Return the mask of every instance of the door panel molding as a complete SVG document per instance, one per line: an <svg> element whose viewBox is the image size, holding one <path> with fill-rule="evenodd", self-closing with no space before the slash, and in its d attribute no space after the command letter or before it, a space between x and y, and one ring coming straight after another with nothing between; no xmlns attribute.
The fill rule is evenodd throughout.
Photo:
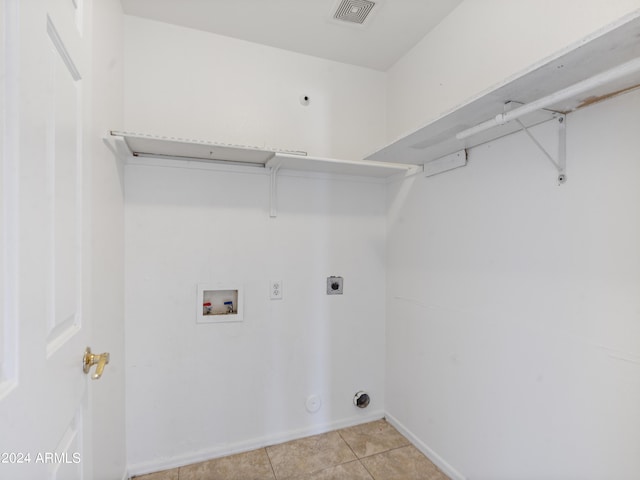
<svg viewBox="0 0 640 480"><path fill-rule="evenodd" d="M81 75L61 37L58 32L50 16L47 14L47 33L52 43L56 49L60 57L65 64L74 81L81 80Z"/></svg>
<svg viewBox="0 0 640 480"><path fill-rule="evenodd" d="M75 414L67 426L53 454L55 459L50 463L49 474L48 476L50 480L78 480L82 478L82 470L81 465L84 452L83 451L82 433L83 429L83 410L81 407Z"/></svg>
<svg viewBox="0 0 640 480"><path fill-rule="evenodd" d="M46 353L49 358L80 331L82 318L83 245L83 208L82 201L83 183L82 158L83 146L82 142L83 132L82 76L50 17L47 15L47 33L51 42L49 50L48 94L47 143L47 178L49 206L48 219L49 257L47 295L47 328Z"/></svg>

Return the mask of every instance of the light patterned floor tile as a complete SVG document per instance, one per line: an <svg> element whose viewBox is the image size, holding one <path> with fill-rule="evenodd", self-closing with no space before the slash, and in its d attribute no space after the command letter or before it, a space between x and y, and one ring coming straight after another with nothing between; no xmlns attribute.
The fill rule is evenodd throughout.
<svg viewBox="0 0 640 480"><path fill-rule="evenodd" d="M315 473L294 478L296 480L373 480L372 478L362 464L358 460L351 462L328 468Z"/></svg>
<svg viewBox="0 0 640 480"><path fill-rule="evenodd" d="M265 449L260 449L252 451L212 460L179 468L180 472L179 480L276 480L267 455Z"/></svg>
<svg viewBox="0 0 640 480"><path fill-rule="evenodd" d="M289 479L318 471L357 459L354 454L337 432L331 432L325 434L313 436L266 448L277 479L280 480Z"/></svg>
<svg viewBox="0 0 640 480"><path fill-rule="evenodd" d="M180 480L178 475L179 469L175 468L176 469L167 470L159 472L134 477L134 480Z"/></svg>
<svg viewBox="0 0 640 480"><path fill-rule="evenodd" d="M448 480L448 477L443 474L435 465L412 445L400 448L361 459L361 461L365 467L371 474L375 480Z"/></svg>
<svg viewBox="0 0 640 480"><path fill-rule="evenodd" d="M382 420L376 421L339 430L341 436L359 458L365 457L400 447L409 445L411 443L393 427L386 420Z"/></svg>

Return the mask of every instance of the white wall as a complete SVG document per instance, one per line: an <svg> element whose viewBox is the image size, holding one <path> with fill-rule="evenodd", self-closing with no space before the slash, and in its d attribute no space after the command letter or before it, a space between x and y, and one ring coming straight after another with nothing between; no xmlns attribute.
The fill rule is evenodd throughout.
<svg viewBox="0 0 640 480"><path fill-rule="evenodd" d="M568 117L568 182L560 187L555 184L555 172L539 150L521 133L472 149L468 166L437 177L415 179L413 184L395 184L389 195L387 286L387 332L386 411L421 444L469 479L636 479L640 474L640 316L640 145L640 91L578 111ZM545 128L537 133L552 145L552 133Z"/></svg>
<svg viewBox="0 0 640 480"><path fill-rule="evenodd" d="M544 157L520 134L473 149L469 167L430 179L419 178L389 190L387 289L387 357L385 409L390 418L455 478L494 479L637 478L640 466L633 452L640 447L637 379L640 350L638 319L639 264L638 253L638 142L633 133L638 127L638 96L638 92L576 113L569 118L569 182L560 189L554 185L555 174ZM387 134L390 140L417 128L462 103L623 16L637 13L640 1L547 2L491 0L484 2L465 1L388 72Z"/></svg>
<svg viewBox="0 0 640 480"><path fill-rule="evenodd" d="M127 414L129 459L132 473L151 471L225 454L382 416L384 401L384 263L385 225L384 184L285 176L279 179L279 217L268 218L268 176L207 170L131 165L126 170L127 360ZM199 283L215 284L219 282L244 285L244 319L242 323L196 324L196 288ZM344 276L344 296L326 296L326 276ZM366 411L353 407L352 397L360 388L370 391L373 401ZM312 415L305 410L305 399L312 394L321 395L322 409ZM282 279L284 299L269 300L269 282Z"/></svg>
<svg viewBox="0 0 640 480"><path fill-rule="evenodd" d="M385 139L385 73L329 61L195 30L132 17L126 17L126 63L125 110L126 128L131 131L255 146L307 151L311 155L355 159L362 158ZM298 100L303 95L310 95L310 106L303 107Z"/></svg>
<svg viewBox="0 0 640 480"><path fill-rule="evenodd" d="M173 168L132 165L126 168L127 402L128 450L131 473L144 473L383 416L384 399L385 184L350 179L291 177L282 171L279 180L279 217L269 218L269 180L264 173L236 173L200 165L200 169ZM360 158L384 137L385 74L196 31L126 16L125 126L128 130L237 143L306 150L312 155ZM196 325L196 284L229 282L245 284L243 324ZM345 276L345 295L326 296L326 276ZM352 397L360 388L370 391L373 403L364 411L353 406ZM284 282L284 300L270 301L268 283L271 279ZM305 410L305 399L313 393L322 396L322 410L312 415ZM298 102L301 94L309 94L312 103L306 108Z"/></svg>
<svg viewBox="0 0 640 480"><path fill-rule="evenodd" d="M127 324L128 452L134 473L159 469L364 419L349 405L354 389L367 388L374 396L373 413L385 410L413 439L469 478L633 478L637 476L638 426L638 370L638 211L637 113L636 93L580 111L569 118L569 183L557 188L554 173L540 153L517 135L474 149L469 167L445 175L392 186L389 192L386 240L381 185L315 178L280 178L280 218L267 218L267 177L208 169L130 166L127 172ZM306 150L313 155L360 158L378 146L385 133L392 138L414 128L637 7L638 0L546 2L493 0L482 2L466 1L389 72L387 93L384 74L132 17L126 17L125 127L132 131L244 144ZM245 323L222 325L195 325L195 284L220 280L245 283ZM325 297L324 280L331 274L345 275L345 297ZM323 396L323 409L313 416L304 410L304 399L313 392ZM285 300L269 301L267 281L284 280ZM384 366L384 284L387 288L386 373ZM306 108L297 103L300 95L309 93L313 102Z"/></svg>
<svg viewBox="0 0 640 480"><path fill-rule="evenodd" d="M507 78L518 74L544 59L640 7L640 0L484 0L480 1L466 0L388 71L387 124L387 138L392 140L413 131Z"/></svg>
<svg viewBox="0 0 640 480"><path fill-rule="evenodd" d="M124 172L122 160L114 155L107 147L102 139L109 130L121 128L123 123L123 16L120 2L116 0L101 0L91 3L92 67L92 133L91 158L92 278L91 293L94 351L111 353L109 365L100 381L100 391L92 396L92 414L93 480L122 479L126 471L125 395L124 290Z"/></svg>

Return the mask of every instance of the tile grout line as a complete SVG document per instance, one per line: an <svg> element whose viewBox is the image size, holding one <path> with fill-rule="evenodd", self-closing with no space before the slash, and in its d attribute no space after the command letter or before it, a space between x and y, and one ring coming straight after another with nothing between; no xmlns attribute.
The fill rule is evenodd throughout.
<svg viewBox="0 0 640 480"><path fill-rule="evenodd" d="M417 448L411 443L407 443L406 445L390 448L386 450L377 453L362 457L363 459L365 458L369 458L380 455L384 454L397 450L408 447L412 447Z"/></svg>
<svg viewBox="0 0 640 480"><path fill-rule="evenodd" d="M403 448L414 445L410 441L403 436L407 443L404 445L388 449L371 455L360 457L357 455L349 443L344 438L341 433L342 428L341 430L337 430L337 432L342 439L347 445L356 457L358 461L373 480L376 480L372 472L369 471L366 466L361 460L365 458L369 458Z"/></svg>
<svg viewBox="0 0 640 480"><path fill-rule="evenodd" d="M306 473L307 474L302 474L302 479L306 476L313 476L317 475L317 474L327 470L333 469L340 466L346 465L357 462L360 463L358 458L354 459L356 460L351 460L338 464L325 467L315 471ZM296 480L300 477L296 476L293 476L295 477L289 477L283 480Z"/></svg>
<svg viewBox="0 0 640 480"><path fill-rule="evenodd" d="M366 467L362 462L360 458L355 452L351 446L344 438L342 435L340 430L337 431L337 432L341 438L349 448L352 452L356 458L356 460L365 470L373 480L375 480L374 476L372 474Z"/></svg>
<svg viewBox="0 0 640 480"><path fill-rule="evenodd" d="M270 466L275 480L278 480L278 478L276 474L270 457L268 453L267 447L263 447L266 455L268 459L269 463ZM179 478L178 480L180 480Z"/></svg>
<svg viewBox="0 0 640 480"><path fill-rule="evenodd" d="M362 459L358 459L359 462L365 470L369 475L372 478L370 479L376 480L372 472L369 471L366 466L361 460Z"/></svg>
<svg viewBox="0 0 640 480"><path fill-rule="evenodd" d="M337 433L339 437L349 449L355 457L353 460L349 460L322 468L306 474L307 475L315 475L323 471L343 465L357 461L359 461L357 454L353 450L349 444L342 436L340 433L340 430L334 430L320 435L329 434L333 432ZM294 480L294 476L290 478L285 480ZM276 480L280 480L277 477Z"/></svg>
<svg viewBox="0 0 640 480"><path fill-rule="evenodd" d="M385 454L397 450L404 449L402 448L412 447L417 450L423 456L424 456L417 448L414 444L410 442L405 445L396 447L361 458L363 459L358 458L360 462L372 478L374 480L376 480L375 476L370 472L361 460L367 458L371 458ZM430 463L435 467L436 471L442 475L446 478L449 479L446 475L441 469L425 456Z"/></svg>
<svg viewBox="0 0 640 480"><path fill-rule="evenodd" d="M343 438L339 430L336 431L354 454L358 460L365 458L369 458L378 455L410 446L417 448L411 441L406 438L407 437L402 436L407 443L405 445L389 448L385 450L369 455L364 456L360 458L351 447L347 441Z"/></svg>
<svg viewBox="0 0 640 480"><path fill-rule="evenodd" d="M351 446L344 438L341 433L341 430L336 430L339 436L342 440L347 446L353 454L357 461L358 460L360 459Z"/></svg>

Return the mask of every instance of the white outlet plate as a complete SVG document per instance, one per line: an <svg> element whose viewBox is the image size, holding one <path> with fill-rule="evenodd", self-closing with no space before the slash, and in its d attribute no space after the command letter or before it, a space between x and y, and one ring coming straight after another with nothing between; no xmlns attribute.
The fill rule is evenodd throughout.
<svg viewBox="0 0 640 480"><path fill-rule="evenodd" d="M283 288L282 281L280 280L271 280L269 284L270 292L270 298L273 300L278 299L282 299L283 297L282 286Z"/></svg>

